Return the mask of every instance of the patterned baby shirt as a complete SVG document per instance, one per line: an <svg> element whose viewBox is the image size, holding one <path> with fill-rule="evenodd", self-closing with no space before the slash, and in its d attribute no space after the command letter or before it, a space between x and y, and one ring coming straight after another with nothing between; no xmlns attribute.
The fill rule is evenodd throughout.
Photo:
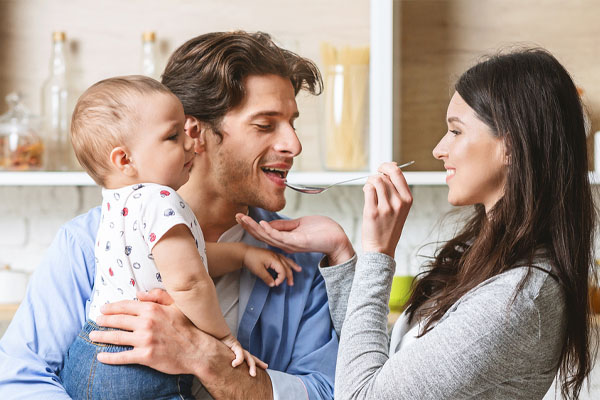
<svg viewBox="0 0 600 400"><path fill-rule="evenodd" d="M137 291L148 291L155 288L164 288L160 274L153 260L152 249L165 233L176 225L183 224L190 229L205 267L207 266L206 247L201 229L191 209L172 188L152 183L143 183L116 189L102 189L103 200L100 225L98 231L95 250L96 276L88 318L95 322L100 313L100 308L103 304L124 300L135 300Z"/></svg>

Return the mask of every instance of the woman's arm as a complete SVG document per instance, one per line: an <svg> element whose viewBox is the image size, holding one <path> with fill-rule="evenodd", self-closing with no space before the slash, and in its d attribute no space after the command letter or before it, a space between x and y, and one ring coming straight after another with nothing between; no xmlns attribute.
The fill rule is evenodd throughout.
<svg viewBox="0 0 600 400"><path fill-rule="evenodd" d="M393 254L412 200L405 180L393 165L385 164L379 170L386 175L370 178L365 188L365 206L363 216L363 249L368 252L359 258L348 302L348 309L341 336L336 369L336 399L389 399L408 398L431 399L488 398L541 398L553 380L562 344L560 300L556 305L560 292L558 285L552 290L521 291L515 300L514 295L523 275L514 270L493 279L464 296L431 330L390 357L387 330L388 302L394 270ZM548 318L548 313L555 313L554 317Z"/></svg>
<svg viewBox="0 0 600 400"><path fill-rule="evenodd" d="M323 265L326 259L322 260L319 270L324 279L326 288L331 318L338 337L340 337L343 324L346 315L348 300L354 277L357 259L356 254L348 261L339 265L331 266Z"/></svg>
<svg viewBox="0 0 600 400"><path fill-rule="evenodd" d="M322 216L308 216L290 220L279 219L268 222L262 220L259 225L249 216L239 213L236 217L237 222L247 231L257 239L278 248L288 253L316 252L325 254L326 258L325 265L336 265L344 263L351 259L355 253L351 243L341 226L330 218Z"/></svg>
<svg viewBox="0 0 600 400"><path fill-rule="evenodd" d="M560 287L550 277L546 279L541 289L526 287L513 302L514 293L525 272L514 270L492 279L463 297L432 330L395 354L389 356L388 337L386 331L387 299L394 270L392 260L378 254L367 254L359 259L349 301L347 316L341 338L336 370L336 399L389 399L408 398L431 399L488 398L542 398L555 375L563 337L564 313ZM530 278L534 284L539 277Z"/></svg>
<svg viewBox="0 0 600 400"><path fill-rule="evenodd" d="M246 230L256 238L291 253L296 252L318 252L326 254L319 264L320 272L324 279L327 292L330 313L335 330L339 338L346 311L347 301L354 274L354 267L356 263L356 256L352 246L342 227L330 218L322 216L309 216L291 220L261 221L259 225L251 217L241 214L237 214L236 219Z"/></svg>

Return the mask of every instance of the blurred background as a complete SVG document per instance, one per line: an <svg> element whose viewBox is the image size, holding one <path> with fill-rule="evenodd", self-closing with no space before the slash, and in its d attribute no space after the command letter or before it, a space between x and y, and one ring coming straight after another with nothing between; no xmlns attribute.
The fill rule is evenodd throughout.
<svg viewBox="0 0 600 400"><path fill-rule="evenodd" d="M588 110L590 124L589 159L593 161L593 132L600 128L600 70L596 64L600 54L599 2L594 0L352 0L279 0L229 1L157 0L78 0L0 0L0 115L11 111L4 99L10 92L20 92L23 107L27 107L32 127L36 116L43 117L43 88L50 78L54 32L65 32L66 84L69 96L67 109L87 87L99 80L110 76L143 73L143 32L154 32L154 63L159 75L172 51L192 37L211 31L245 30L269 32L280 45L315 61L323 72L328 91L332 88L330 61L323 49L324 44L341 52L345 49L369 49L374 34L382 34L378 21L371 21L371 11L374 4L392 10L380 21L383 28L391 23L391 51L383 57L371 54L370 63L392 60L393 77L388 80L392 95L391 100L375 99L392 105L391 130L374 132L363 129L358 143L368 156L368 145L378 138L390 139L393 149L380 149L383 155L392 154L396 161L417 161L408 171L415 201L396 254L398 265L397 275L415 275L424 260L416 255L430 256L434 246L426 245L449 237L456 229L462 210L453 210L447 203L442 163L432 158L431 151L446 130L445 115L453 84L458 75L485 55L517 45L544 47L553 53L572 74ZM59 227L69 219L100 203L100 190L82 173L27 172L15 171L5 165L0 177L0 283L15 291L7 299L0 298L7 321L23 293L19 283L35 269ZM368 165L328 167L326 143L333 98L325 93L317 98L301 94L298 98L300 114L297 130L304 149L293 167L305 183L334 182L336 178L369 170ZM362 181L312 197L287 191L288 204L282 212L292 217L310 214L325 214L339 221L360 251L360 215L362 211ZM43 140L47 137L41 118L35 130ZM368 123L369 101L361 109ZM443 218L447 211L455 211L450 217ZM367 100L374 102L372 91Z"/></svg>

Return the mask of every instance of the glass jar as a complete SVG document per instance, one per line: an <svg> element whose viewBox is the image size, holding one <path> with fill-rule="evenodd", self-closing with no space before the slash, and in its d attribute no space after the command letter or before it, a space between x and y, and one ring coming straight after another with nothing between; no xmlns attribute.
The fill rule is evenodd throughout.
<svg viewBox="0 0 600 400"><path fill-rule="evenodd" d="M21 95L15 93L11 93L5 97L9 107L8 112L0 116L0 169L25 171L26 170L40 170L43 166L43 161L44 145L37 132L39 125L39 118L31 114L22 103Z"/></svg>
<svg viewBox="0 0 600 400"><path fill-rule="evenodd" d="M158 50L156 40L156 33L153 31L147 31L142 34L142 44L141 67L141 74L152 78L160 81L160 73L158 67Z"/></svg>
<svg viewBox="0 0 600 400"><path fill-rule="evenodd" d="M322 43L321 48L324 76L324 85L323 98L324 102L323 145L323 165L326 170L345 171L358 171L368 169L369 141L369 49L365 47L347 47L337 48L327 43Z"/></svg>
<svg viewBox="0 0 600 400"><path fill-rule="evenodd" d="M364 64L346 65L338 64L325 70L324 85L325 115L325 132L323 136L325 143L324 167L328 170L343 171L360 171L368 168L369 141L368 130L368 92L369 66Z"/></svg>

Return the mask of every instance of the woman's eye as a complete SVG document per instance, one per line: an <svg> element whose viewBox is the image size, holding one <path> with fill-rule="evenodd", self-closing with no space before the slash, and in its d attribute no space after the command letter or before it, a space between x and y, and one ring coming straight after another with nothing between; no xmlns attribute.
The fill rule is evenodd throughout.
<svg viewBox="0 0 600 400"><path fill-rule="evenodd" d="M176 133L172 135L167 138L167 140L173 141L177 140L178 134Z"/></svg>
<svg viewBox="0 0 600 400"><path fill-rule="evenodd" d="M455 134L455 136L460 134L461 132L457 130L449 130L449 132L451 132L454 136Z"/></svg>

